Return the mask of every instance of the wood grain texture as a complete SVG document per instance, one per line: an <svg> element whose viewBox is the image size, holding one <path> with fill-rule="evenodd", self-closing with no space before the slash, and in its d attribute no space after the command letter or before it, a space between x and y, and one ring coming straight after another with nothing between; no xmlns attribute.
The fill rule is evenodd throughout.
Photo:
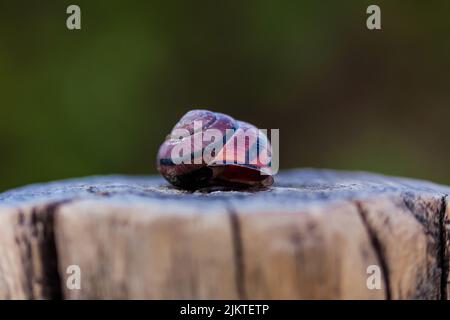
<svg viewBox="0 0 450 320"><path fill-rule="evenodd" d="M444 271L442 278L442 285L441 292L443 296L450 300L450 206L448 202L448 195L444 199L444 215L442 221L443 229L443 233L441 236L442 251L440 255L442 258L442 264Z"/></svg>
<svg viewBox="0 0 450 320"><path fill-rule="evenodd" d="M422 224L416 219L401 199L394 197L372 199L358 202L359 207L372 238L373 243L381 258L383 273L388 284L387 295L393 299L440 299L441 269L439 262L439 248L433 235L427 232L425 225L432 225L432 219ZM438 215L435 216L438 221Z"/></svg>
<svg viewBox="0 0 450 320"><path fill-rule="evenodd" d="M114 176L84 178L29 186L0 194L0 299L275 299L447 299L450 288L448 278L449 264L450 212L447 195L450 188L423 181L390 177L366 173L306 169L280 173L273 188L259 192L185 192L170 188L161 178ZM66 285L67 269L72 264L81 268L81 290L70 290ZM381 288L372 290L367 287L368 266L378 266L381 271Z"/></svg>
<svg viewBox="0 0 450 320"><path fill-rule="evenodd" d="M102 298L113 299L117 298L182 299L199 299L212 298L237 299L234 275L235 276L231 229L227 213L221 206L215 205L208 206L190 205L179 206L167 205L162 201L135 204L110 201L87 200L77 202L61 207L55 224L58 244L60 273L64 273L68 265L78 265L83 271L85 285L83 290L63 290L66 298Z"/></svg>
<svg viewBox="0 0 450 320"><path fill-rule="evenodd" d="M270 210L251 213L236 210L241 226L243 252L242 256L244 269L243 281L245 285L245 296L254 299L380 299L386 298L384 289L378 290L367 290L367 266L379 264L378 258L355 206L345 203L324 208L314 207L309 209L280 212Z"/></svg>

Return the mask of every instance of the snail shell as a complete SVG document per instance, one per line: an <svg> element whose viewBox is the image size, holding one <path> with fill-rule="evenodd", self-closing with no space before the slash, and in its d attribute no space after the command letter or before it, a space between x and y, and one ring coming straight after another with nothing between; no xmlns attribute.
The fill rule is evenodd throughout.
<svg viewBox="0 0 450 320"><path fill-rule="evenodd" d="M271 166L271 146L265 134L254 126L245 122L236 120L227 115L206 110L192 110L183 116L175 126L159 150L157 160L157 168L164 178L177 187L185 189L196 189L208 187L223 187L227 189L258 188L264 188L272 185L273 181Z"/></svg>

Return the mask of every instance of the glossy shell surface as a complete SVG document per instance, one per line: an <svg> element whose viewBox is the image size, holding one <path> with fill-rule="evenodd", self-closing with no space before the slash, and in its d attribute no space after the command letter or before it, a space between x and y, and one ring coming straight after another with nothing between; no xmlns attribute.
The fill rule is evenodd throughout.
<svg viewBox="0 0 450 320"><path fill-rule="evenodd" d="M206 110L192 110L183 116L175 126L159 149L157 160L157 168L164 178L176 187L192 190L208 187L221 187L227 189L262 188L269 187L273 182L271 167L271 147L266 135L251 124L236 120L227 115Z"/></svg>

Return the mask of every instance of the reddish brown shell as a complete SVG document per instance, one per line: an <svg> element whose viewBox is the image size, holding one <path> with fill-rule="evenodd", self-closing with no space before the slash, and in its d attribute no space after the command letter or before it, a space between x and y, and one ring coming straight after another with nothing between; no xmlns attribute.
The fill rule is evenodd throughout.
<svg viewBox="0 0 450 320"><path fill-rule="evenodd" d="M185 114L175 126L170 134L160 148L158 153L157 164L158 170L172 185L185 189L195 189L207 187L223 187L233 189L238 189L252 187L269 187L273 182L272 172L270 167L271 155L271 147L266 135L260 131L254 126L245 122L238 121L227 115L206 110L193 110ZM215 138L208 137L215 132ZM180 163L181 158L185 159Z"/></svg>

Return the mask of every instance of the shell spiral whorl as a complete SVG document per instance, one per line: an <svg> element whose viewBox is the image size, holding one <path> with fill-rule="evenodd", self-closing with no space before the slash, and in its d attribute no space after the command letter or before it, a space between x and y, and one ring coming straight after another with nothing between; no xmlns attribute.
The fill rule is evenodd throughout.
<svg viewBox="0 0 450 320"><path fill-rule="evenodd" d="M271 167L271 146L265 134L249 123L236 120L227 115L206 110L192 110L185 114L174 127L170 134L160 147L157 159L157 169L170 183L177 187L185 189L195 189L207 187L223 187L228 189L261 188L270 186L273 182Z"/></svg>

